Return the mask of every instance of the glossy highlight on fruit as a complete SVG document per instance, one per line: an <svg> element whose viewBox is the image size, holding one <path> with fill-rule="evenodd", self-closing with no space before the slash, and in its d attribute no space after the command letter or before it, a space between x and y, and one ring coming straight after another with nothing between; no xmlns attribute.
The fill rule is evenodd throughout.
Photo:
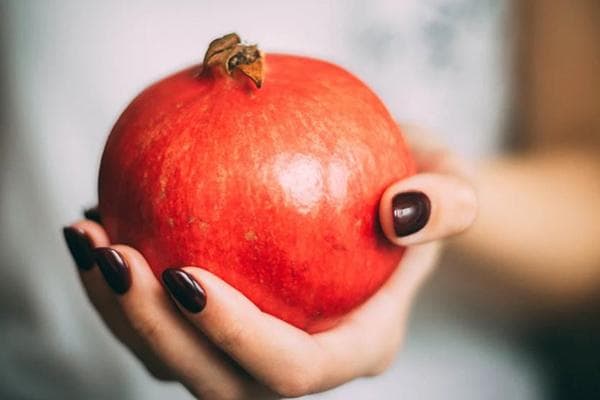
<svg viewBox="0 0 600 400"><path fill-rule="evenodd" d="M262 310L311 333L327 329L370 296L386 281L401 259L404 250L386 241L378 222L378 201L387 185L414 173L414 165L397 125L377 96L362 82L338 66L311 58L280 54L268 54L261 59L264 77L260 89L244 71L221 69L217 66L195 65L155 83L138 95L122 114L111 132L102 158L99 182L99 206L102 220L112 242L129 244L139 250L147 259L157 277L168 267L197 266L207 269L238 289Z"/></svg>

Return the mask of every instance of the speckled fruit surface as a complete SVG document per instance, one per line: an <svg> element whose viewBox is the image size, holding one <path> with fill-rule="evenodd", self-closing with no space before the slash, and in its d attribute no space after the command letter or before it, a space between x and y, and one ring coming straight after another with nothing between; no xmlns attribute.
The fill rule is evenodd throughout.
<svg viewBox="0 0 600 400"><path fill-rule="evenodd" d="M146 257L157 277L168 266L201 266L238 289L264 311L312 333L331 327L345 314L363 302L381 286L397 266L404 250L387 242L378 223L378 200L388 184L414 173L414 165L395 122L377 96L357 78L333 64L309 58L286 55L267 54L264 85L258 89L244 75L200 74L201 66L192 67L164 79L143 91L123 112L110 134L102 159L99 182L99 206L103 222L112 242L132 245Z"/></svg>

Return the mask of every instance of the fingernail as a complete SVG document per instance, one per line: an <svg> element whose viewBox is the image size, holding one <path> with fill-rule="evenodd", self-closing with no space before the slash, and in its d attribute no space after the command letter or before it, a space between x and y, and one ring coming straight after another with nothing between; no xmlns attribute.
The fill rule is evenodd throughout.
<svg viewBox="0 0 600 400"><path fill-rule="evenodd" d="M90 240L86 234L85 231L79 228L69 227L63 227L63 234L68 248L78 268L82 270L89 270L93 267L94 263L92 252L92 245Z"/></svg>
<svg viewBox="0 0 600 400"><path fill-rule="evenodd" d="M408 192L395 195L392 200L393 219L394 229L397 236L402 237L412 234L422 229L428 222L430 215L431 207L429 199L424 193L418 192Z"/></svg>
<svg viewBox="0 0 600 400"><path fill-rule="evenodd" d="M99 211L97 207L95 207L84 210L83 214L85 218L94 221L101 224L101 220Z"/></svg>
<svg viewBox="0 0 600 400"><path fill-rule="evenodd" d="M166 287L178 303L182 305L186 310L192 313L198 313L204 309L206 305L206 294L202 287L196 282L191 275L180 269L171 268L164 271L162 275L162 279Z"/></svg>
<svg viewBox="0 0 600 400"><path fill-rule="evenodd" d="M123 294L127 292L131 285L131 279L130 270L124 257L116 250L112 248L104 247L106 248L98 248L94 250L94 258L100 269L108 285L118 294Z"/></svg>

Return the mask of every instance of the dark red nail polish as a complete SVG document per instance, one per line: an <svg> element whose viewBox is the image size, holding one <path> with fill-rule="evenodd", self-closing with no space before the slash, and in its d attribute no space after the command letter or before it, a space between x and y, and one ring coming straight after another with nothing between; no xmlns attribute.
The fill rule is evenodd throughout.
<svg viewBox="0 0 600 400"><path fill-rule="evenodd" d="M63 227L63 234L69 250L77 266L82 270L88 270L93 267L94 263L92 252L93 247L91 241L83 230L79 228L69 227Z"/></svg>
<svg viewBox="0 0 600 400"><path fill-rule="evenodd" d="M100 269L108 285L118 294L123 294L127 292L131 285L131 277L130 270L124 257L116 250L112 248L104 247L106 248L98 248L94 250L94 258Z"/></svg>
<svg viewBox="0 0 600 400"><path fill-rule="evenodd" d="M196 282L191 275L180 269L171 268L164 271L162 275L162 279L165 286L179 304L180 304L188 311L192 313L198 313L204 309L206 304L206 294L202 287Z"/></svg>
<svg viewBox="0 0 600 400"><path fill-rule="evenodd" d="M85 218L96 222L100 224L101 220L99 211L97 207L93 207L88 209L84 210L83 214Z"/></svg>
<svg viewBox="0 0 600 400"><path fill-rule="evenodd" d="M430 215L431 207L429 199L424 193L418 192L408 192L395 195L392 200L393 223L395 232L398 237L403 237L414 233L422 229L428 222Z"/></svg>

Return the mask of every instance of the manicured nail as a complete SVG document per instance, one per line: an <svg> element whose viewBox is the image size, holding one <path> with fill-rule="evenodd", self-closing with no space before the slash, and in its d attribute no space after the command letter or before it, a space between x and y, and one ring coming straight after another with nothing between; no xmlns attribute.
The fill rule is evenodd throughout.
<svg viewBox="0 0 600 400"><path fill-rule="evenodd" d="M431 207L429 199L424 193L418 192L408 192L395 195L392 200L393 221L395 233L399 237L407 236L420 230L425 226L429 219L430 215Z"/></svg>
<svg viewBox="0 0 600 400"><path fill-rule="evenodd" d="M92 268L94 264L94 261L92 253L92 245L90 240L84 231L80 228L68 227L63 227L63 234L69 250L78 268L82 270L88 270Z"/></svg>
<svg viewBox="0 0 600 400"><path fill-rule="evenodd" d="M94 221L101 224L101 220L99 211L97 207L95 207L84 210L83 214L85 218Z"/></svg>
<svg viewBox="0 0 600 400"><path fill-rule="evenodd" d="M203 310L206 304L206 294L202 287L196 282L191 275L180 269L171 268L164 271L162 275L162 279L166 287L178 303L182 305L186 310L192 313L198 313Z"/></svg>
<svg viewBox="0 0 600 400"><path fill-rule="evenodd" d="M131 285L131 277L130 270L124 257L116 250L112 248L105 247L103 248L98 248L94 250L94 258L100 269L108 285L118 294L123 294L127 292Z"/></svg>

